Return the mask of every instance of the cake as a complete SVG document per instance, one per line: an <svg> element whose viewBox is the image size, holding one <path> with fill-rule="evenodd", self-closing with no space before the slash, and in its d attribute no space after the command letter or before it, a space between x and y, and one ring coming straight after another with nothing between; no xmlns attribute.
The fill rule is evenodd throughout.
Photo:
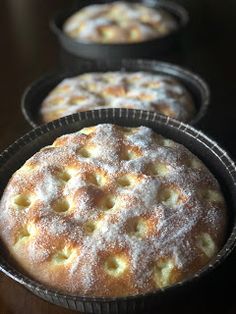
<svg viewBox="0 0 236 314"><path fill-rule="evenodd" d="M105 108L121 108L138 109L154 111L185 122L191 120L196 112L192 98L182 83L170 76L147 72L102 72L100 73L87 73L74 77L65 79L51 91L42 103L40 109L41 122L49 122L55 119L71 114L82 111Z"/></svg>
<svg viewBox="0 0 236 314"><path fill-rule="evenodd" d="M24 273L48 287L71 295L100 296L114 297L139 294L164 288L190 277L211 261L224 244L227 222L227 211L225 201L218 182L204 164L184 146L157 134L149 128L141 126L134 128L122 127L110 124L102 124L85 128L75 133L63 135L55 140L52 145L42 149L25 162L23 166L13 174L3 194L0 205L0 238L10 257Z"/></svg>
<svg viewBox="0 0 236 314"><path fill-rule="evenodd" d="M165 36L177 29L177 22L174 17L166 11L160 8L156 9L148 7L142 4L118 1L107 4L96 4L87 6L76 12L66 20L63 26L64 33L76 41L102 43L110 44L125 43L131 43L140 42Z"/></svg>

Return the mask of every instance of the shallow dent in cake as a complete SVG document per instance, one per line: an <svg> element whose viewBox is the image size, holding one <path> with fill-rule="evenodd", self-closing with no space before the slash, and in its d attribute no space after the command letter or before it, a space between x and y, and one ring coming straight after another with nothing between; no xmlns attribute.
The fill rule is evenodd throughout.
<svg viewBox="0 0 236 314"><path fill-rule="evenodd" d="M122 154L122 160L127 161L133 160L138 158L141 157L141 154L139 154L136 152L129 149L125 149Z"/></svg>
<svg viewBox="0 0 236 314"><path fill-rule="evenodd" d="M220 192L216 190L204 188L202 189L200 189L199 193L202 198L206 201L214 203L223 203L224 201L222 196Z"/></svg>
<svg viewBox="0 0 236 314"><path fill-rule="evenodd" d="M15 241L15 242L14 246L18 247L19 245L23 245L27 243L30 239L31 236L35 236L37 232L35 225L33 223L29 223L26 225L21 227L18 233L18 235Z"/></svg>
<svg viewBox="0 0 236 314"><path fill-rule="evenodd" d="M62 169L56 173L56 177L60 180L65 184L76 175L77 170L69 167L68 168L64 167L66 168Z"/></svg>
<svg viewBox="0 0 236 314"><path fill-rule="evenodd" d="M19 209L24 209L30 207L32 200L31 201L31 196L28 194L20 194L16 195L13 199L13 204Z"/></svg>
<svg viewBox="0 0 236 314"><path fill-rule="evenodd" d="M167 260L162 260L155 263L153 270L154 281L155 281L157 288L163 288L171 284L171 275L174 268L175 267L173 261L170 259L165 259Z"/></svg>
<svg viewBox="0 0 236 314"><path fill-rule="evenodd" d="M134 186L137 180L136 180L135 176L127 174L125 175L124 175L118 178L117 181L118 186L122 188L130 188Z"/></svg>
<svg viewBox="0 0 236 314"><path fill-rule="evenodd" d="M126 270L128 266L125 258L121 256L111 256L109 257L108 257L104 264L104 271L109 275L113 277L120 277Z"/></svg>
<svg viewBox="0 0 236 314"><path fill-rule="evenodd" d="M217 249L214 241L210 235L211 234L206 233L202 233L198 236L197 237L197 245L207 257L211 258L215 254Z"/></svg>
<svg viewBox="0 0 236 314"><path fill-rule="evenodd" d="M185 202L186 200L186 199L182 193L177 187L167 186L163 186L161 187L157 197L160 202L165 205L173 208Z"/></svg>
<svg viewBox="0 0 236 314"><path fill-rule="evenodd" d="M157 161L157 162L150 164L148 167L147 173L150 175L154 176L158 176L163 177L168 176L168 175L170 171L170 166L167 164L166 163Z"/></svg>
<svg viewBox="0 0 236 314"><path fill-rule="evenodd" d="M201 161L194 157L190 158L187 158L184 163L185 163L186 166L190 168L198 170L201 169L203 165L202 165Z"/></svg>
<svg viewBox="0 0 236 314"><path fill-rule="evenodd" d="M131 236L134 236L138 238L143 238L147 235L148 231L148 224L146 220L144 218L140 217L132 217L128 219L126 223L126 229L127 233Z"/></svg>
<svg viewBox="0 0 236 314"><path fill-rule="evenodd" d="M113 195L108 195L104 197L103 197L100 203L101 208L105 211L107 211L111 210L115 208L116 201L116 197Z"/></svg>
<svg viewBox="0 0 236 314"><path fill-rule="evenodd" d="M66 245L63 249L59 250L53 255L52 260L53 263L59 265L63 265L68 263L71 262L72 259L77 256L76 250L71 248L67 246Z"/></svg>
<svg viewBox="0 0 236 314"><path fill-rule="evenodd" d="M53 209L54 211L58 213L65 213L70 209L70 205L68 201L69 200L64 199L60 199L54 204Z"/></svg>
<svg viewBox="0 0 236 314"><path fill-rule="evenodd" d="M88 149L89 148L82 147L84 148L79 149L77 152L81 157L86 158L90 158L92 154L91 153Z"/></svg>
<svg viewBox="0 0 236 314"><path fill-rule="evenodd" d="M175 142L169 139L164 139L163 137L162 141L162 145L166 147L173 148L177 147L176 146Z"/></svg>
<svg viewBox="0 0 236 314"><path fill-rule="evenodd" d="M96 186L100 187L104 186L106 182L106 178L105 175L101 174L97 172L92 172L94 173L89 173L87 176L86 181Z"/></svg>
<svg viewBox="0 0 236 314"><path fill-rule="evenodd" d="M84 230L87 235L92 235L98 228L99 230L99 221L89 221L85 223L84 226Z"/></svg>

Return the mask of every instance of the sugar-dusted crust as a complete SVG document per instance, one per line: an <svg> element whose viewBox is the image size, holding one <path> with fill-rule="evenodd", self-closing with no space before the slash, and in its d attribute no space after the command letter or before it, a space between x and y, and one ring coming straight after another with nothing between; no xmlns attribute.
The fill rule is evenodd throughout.
<svg viewBox="0 0 236 314"><path fill-rule="evenodd" d="M112 296L131 295L163 288L189 276L208 263L221 247L224 240L226 224L226 205L217 181L201 161L183 146L156 134L148 127L124 128L109 124L102 124L94 127L86 128L78 132L60 137L50 146L44 148L27 161L12 177L5 190L0 205L0 232L1 238L11 255L30 276L50 287L69 293L94 296Z"/></svg>
<svg viewBox="0 0 236 314"><path fill-rule="evenodd" d="M76 77L65 79L51 91L42 104L41 111L40 109L42 122L48 122L53 120L76 112L102 108L121 108L138 109L156 111L162 114L184 121L189 121L194 116L195 112L193 101L190 95L183 85L175 79L166 75L161 75L145 72L106 72L104 73L88 73L80 75Z"/></svg>
<svg viewBox="0 0 236 314"><path fill-rule="evenodd" d="M164 36L174 31L177 27L177 23L173 17L167 12L161 9L153 9L137 3L130 3L119 1L108 4L98 4L88 6L78 11L65 21L63 28L64 32L75 40L81 41L103 43L130 43L143 41Z"/></svg>

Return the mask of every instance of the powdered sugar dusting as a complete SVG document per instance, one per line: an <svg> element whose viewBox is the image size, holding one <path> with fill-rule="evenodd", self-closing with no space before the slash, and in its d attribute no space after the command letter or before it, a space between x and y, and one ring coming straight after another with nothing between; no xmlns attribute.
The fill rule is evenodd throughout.
<svg viewBox="0 0 236 314"><path fill-rule="evenodd" d="M22 168L14 174L5 191L0 206L0 231L2 239L16 260L35 278L49 285L71 293L90 295L112 295L133 294L152 290L157 287L153 276L154 266L170 260L174 267L171 271L176 281L205 265L209 260L200 250L196 239L203 233L209 233L218 249L222 244L226 221L226 213L224 201L207 199L207 194L201 194L202 188L221 193L218 182L199 160L198 168L191 168L189 160L196 159L184 146L174 142L168 146L164 146L165 141L163 137L154 133L151 129L144 127L128 129L109 124L97 125L88 135L78 132L60 137L50 146L35 154L28 162L36 165L27 171ZM107 261L112 257L118 259L120 275L111 275L115 266L111 264L111 269L106 270ZM158 167L159 163L167 168Z"/></svg>
<svg viewBox="0 0 236 314"><path fill-rule="evenodd" d="M125 73L119 72L108 72L106 73L92 73L80 75L76 77L63 80L48 96L42 104L41 113L43 120L46 122L60 117L80 111L103 108L127 108L148 110L153 111L157 111L161 113L183 121L187 121L191 119L195 111L192 99L188 92L182 85L173 78L166 75L161 75L144 72Z"/></svg>
<svg viewBox="0 0 236 314"><path fill-rule="evenodd" d="M56 181L51 174L46 171L47 172L42 175L44 176L42 181L40 180L37 185L36 187L36 191L35 192L39 199L43 201L43 202L47 204L50 201L55 198L56 195L58 195L58 189L60 185L59 182Z"/></svg>

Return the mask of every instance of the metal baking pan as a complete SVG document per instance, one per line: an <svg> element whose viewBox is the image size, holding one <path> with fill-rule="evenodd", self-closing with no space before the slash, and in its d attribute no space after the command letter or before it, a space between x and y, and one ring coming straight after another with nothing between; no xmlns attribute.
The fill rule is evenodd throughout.
<svg viewBox="0 0 236 314"><path fill-rule="evenodd" d="M137 43L117 44L112 44L96 43L81 41L76 41L65 34L62 29L63 25L67 18L80 9L91 4L98 4L107 3L106 0L97 1L79 0L77 6L70 9L66 9L58 13L51 19L50 24L52 31L56 35L59 42L63 48L73 54L86 59L111 59L116 60L124 58L138 58L142 57L149 58L153 58L161 55L175 45L179 40L183 31L187 24L189 19L187 11L181 6L175 2L160 0L138 0L134 2L140 3L155 9L161 8L171 14L177 22L178 26L176 30L165 36Z"/></svg>
<svg viewBox="0 0 236 314"><path fill-rule="evenodd" d="M109 297L90 297L74 295L68 295L49 288L30 278L17 268L11 260L6 258L2 249L0 253L0 270L9 277L25 287L33 293L43 299L57 305L87 313L106 314L120 314L137 313L139 310L146 314L148 308L154 307L156 313L161 307L167 308L170 303L175 302L176 299L184 301L189 292L199 287L194 294L195 298L199 298L199 293L205 289L207 281L211 281L211 278L216 276L217 271L226 261L226 259L235 247L236 229L236 168L234 163L225 151L219 147L217 143L213 141L201 132L188 125L155 113L145 111L122 109L105 109L101 110L89 111L65 117L34 129L19 139L3 152L0 156L0 183L1 191L3 191L12 174L30 157L37 151L43 147L52 143L58 136L77 131L81 128L102 123L115 123L119 125L131 127L143 125L151 128L158 133L184 145L203 161L219 182L226 200L228 209L228 228L227 237L224 246L211 261L211 262L195 274L194 276L165 289L137 295L133 296L108 298Z"/></svg>

